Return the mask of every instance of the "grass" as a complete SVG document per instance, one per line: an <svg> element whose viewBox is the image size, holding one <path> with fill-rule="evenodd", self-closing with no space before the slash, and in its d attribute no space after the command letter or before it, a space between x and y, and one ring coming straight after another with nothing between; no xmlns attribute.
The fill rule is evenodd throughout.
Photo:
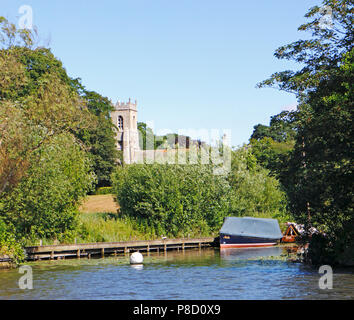
<svg viewBox="0 0 354 320"><path fill-rule="evenodd" d="M78 242L115 242L133 240L146 240L153 239L152 235L142 232L135 221L127 218L120 217L118 213L119 206L115 201L114 195L109 194L107 195L92 195L87 197L79 209L80 213L79 219L80 227L79 237L77 239Z"/></svg>
<svg viewBox="0 0 354 320"><path fill-rule="evenodd" d="M143 231L139 225L132 219L120 217L118 211L119 207L115 200L114 195L108 194L110 195L96 195L88 196L80 208L80 214L79 219L81 226L80 236L76 240L80 242L115 242L133 240L147 240L156 239L156 236ZM258 213L254 215L254 217L263 218L277 218L282 232L286 229L285 222L289 221L290 217L286 215L279 215L273 216L268 213Z"/></svg>
<svg viewBox="0 0 354 320"><path fill-rule="evenodd" d="M80 242L115 242L133 240L149 240L155 238L151 235L140 231L138 225L132 220L120 217L116 214L108 213L102 213L82 213L79 219L81 226L80 236L77 240Z"/></svg>
<svg viewBox="0 0 354 320"><path fill-rule="evenodd" d="M87 196L87 197L82 204L79 209L80 213L84 214L89 213L117 213L119 207L117 203L115 201L114 195L110 194L106 194L108 195L93 195Z"/></svg>
<svg viewBox="0 0 354 320"><path fill-rule="evenodd" d="M75 239L77 243L106 242L114 242L134 240L148 240L157 239L156 235L151 234L143 230L135 220L125 217L121 217L118 212L119 207L115 200L114 195L110 194L105 195L91 195L86 198L79 209L80 214L78 218L80 226L75 236L70 237L72 238L65 243L74 243ZM286 216L277 216L281 230L284 231L285 226L284 222L288 221L290 217ZM275 218L268 214L262 213L257 213L254 217L265 218ZM57 244L55 240L49 239L43 239L43 244ZM37 243L27 245L38 245Z"/></svg>

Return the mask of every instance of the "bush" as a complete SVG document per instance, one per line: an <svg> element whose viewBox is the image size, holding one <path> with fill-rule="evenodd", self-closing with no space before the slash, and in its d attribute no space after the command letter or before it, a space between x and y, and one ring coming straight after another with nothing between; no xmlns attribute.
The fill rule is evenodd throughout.
<svg viewBox="0 0 354 320"><path fill-rule="evenodd" d="M14 235L13 230L6 225L5 222L0 219L0 256L7 256L12 259L12 261L16 264L17 264L21 263L24 259L24 251L22 246L20 242L18 242Z"/></svg>
<svg viewBox="0 0 354 320"><path fill-rule="evenodd" d="M75 229L78 210L79 201L87 192L94 181L90 166L85 153L76 145L71 137L63 135L54 139L51 144L37 150L40 155L40 162L32 162L27 174L16 187L2 197L0 205L0 215L6 223L15 226L16 235L27 239L60 238L64 234L68 234L71 230Z"/></svg>
<svg viewBox="0 0 354 320"><path fill-rule="evenodd" d="M113 192L113 188L111 187L101 187L97 189L94 194L97 195L101 195L112 194Z"/></svg>
<svg viewBox="0 0 354 320"><path fill-rule="evenodd" d="M214 175L212 166L205 165L164 165L160 164L144 165L136 164L118 168L113 176L113 187L119 203L121 214L137 220L145 232L157 235L167 235L173 237L210 235L221 227L224 218L229 212L229 195L231 190L229 185L224 177Z"/></svg>
<svg viewBox="0 0 354 320"><path fill-rule="evenodd" d="M271 176L268 170L261 167L250 149L241 148L233 152L232 156L231 171L228 177L228 180L232 188L231 207L230 213L235 216L247 216L267 218L278 218L282 223L291 219L287 210L287 200L285 192L281 191L281 186L279 182L276 178Z"/></svg>
<svg viewBox="0 0 354 320"><path fill-rule="evenodd" d="M232 159L231 172L224 176L213 174L213 167L209 165L176 165L160 164L144 165L138 164L117 168L112 178L114 192L120 205L121 214L135 220L145 232L157 235L182 236L196 236L217 234L226 216L248 216L279 219L282 223L290 219L288 214L286 196L276 178L269 176L269 171L259 166L251 151L242 148L232 152Z"/></svg>

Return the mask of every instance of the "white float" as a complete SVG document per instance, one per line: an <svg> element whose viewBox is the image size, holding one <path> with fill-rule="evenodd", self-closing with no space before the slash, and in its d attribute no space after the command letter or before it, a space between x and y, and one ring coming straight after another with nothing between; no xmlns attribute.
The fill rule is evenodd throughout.
<svg viewBox="0 0 354 320"><path fill-rule="evenodd" d="M130 257L130 263L133 264L142 264L143 262L143 255L139 252L134 252Z"/></svg>

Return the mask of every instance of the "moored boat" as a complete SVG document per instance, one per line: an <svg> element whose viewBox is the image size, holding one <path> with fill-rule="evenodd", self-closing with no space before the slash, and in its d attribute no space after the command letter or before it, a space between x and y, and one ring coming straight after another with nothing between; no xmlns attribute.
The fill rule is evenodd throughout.
<svg viewBox="0 0 354 320"><path fill-rule="evenodd" d="M277 220L275 219L256 218L248 217L227 217L219 233L220 235L220 248L232 248L255 247L273 246L283 237Z"/></svg>

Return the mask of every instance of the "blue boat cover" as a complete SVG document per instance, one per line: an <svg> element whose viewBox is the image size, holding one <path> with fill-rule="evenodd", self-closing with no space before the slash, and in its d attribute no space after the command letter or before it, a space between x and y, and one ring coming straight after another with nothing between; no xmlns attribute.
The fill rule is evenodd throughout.
<svg viewBox="0 0 354 320"><path fill-rule="evenodd" d="M282 238L282 234L277 220L275 219L256 218L248 217L227 217L220 231L220 233L224 234L249 237L255 237L271 239L278 239Z"/></svg>

